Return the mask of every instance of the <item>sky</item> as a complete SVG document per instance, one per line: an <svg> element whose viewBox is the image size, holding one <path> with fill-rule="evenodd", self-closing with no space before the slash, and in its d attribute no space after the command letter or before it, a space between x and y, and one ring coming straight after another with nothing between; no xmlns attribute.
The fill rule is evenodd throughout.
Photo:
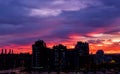
<svg viewBox="0 0 120 74"><path fill-rule="evenodd" d="M54 45L59 44L63 44L67 46L69 48L74 48L75 44L79 41L85 41L89 43L90 47L90 53L96 53L96 51L100 49L104 50L105 53L120 53L120 4L120 0L10 0L4 1L6 0L0 0L0 49L5 49L10 50L8 49L13 49L15 53L20 53L20 52L24 53L30 52L31 54L32 44L37 40L43 40L47 43L47 47L51 47Z"/></svg>

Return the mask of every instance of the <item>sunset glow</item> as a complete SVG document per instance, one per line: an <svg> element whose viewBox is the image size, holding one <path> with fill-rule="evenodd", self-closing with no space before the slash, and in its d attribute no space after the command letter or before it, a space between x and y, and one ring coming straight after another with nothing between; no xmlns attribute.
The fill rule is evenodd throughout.
<svg viewBox="0 0 120 74"><path fill-rule="evenodd" d="M67 46L68 49L73 49L77 42L78 41L88 42L90 46L90 53L91 53L95 54L98 49L102 49L106 53L112 54L115 53L120 53L120 4L120 0L113 1L101 0L23 0L25 1L19 0L10 0L4 1L6 0L0 0L0 50L3 49L7 49L9 52L9 49L13 49L15 54L16 53L31 53L32 45L36 40L44 40L49 48L51 48L55 45L59 44L63 44Z"/></svg>

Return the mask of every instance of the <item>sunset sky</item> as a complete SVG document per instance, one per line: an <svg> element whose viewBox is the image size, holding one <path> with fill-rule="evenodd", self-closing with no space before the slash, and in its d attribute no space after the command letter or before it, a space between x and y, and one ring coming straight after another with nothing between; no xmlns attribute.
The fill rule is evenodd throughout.
<svg viewBox="0 0 120 74"><path fill-rule="evenodd" d="M31 46L35 41L40 39L45 41L46 42L48 47L52 47L53 45L60 44L58 43L64 44L69 48L73 48L77 41L86 41L89 43L90 47L90 53L94 53L99 49L103 49L105 53L120 53L120 0L0 0L0 49L13 49L15 53L26 52L31 52Z"/></svg>

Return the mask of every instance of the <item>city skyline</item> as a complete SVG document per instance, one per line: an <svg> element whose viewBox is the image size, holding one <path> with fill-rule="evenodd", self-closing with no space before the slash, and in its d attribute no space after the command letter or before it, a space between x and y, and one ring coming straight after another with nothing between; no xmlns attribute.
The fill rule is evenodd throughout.
<svg viewBox="0 0 120 74"><path fill-rule="evenodd" d="M0 54L0 60L1 58L0 65L0 71L1 69L0 73L14 73L12 72L18 73L22 73L35 74L37 71L40 74L44 72L48 74L53 74L51 73L56 72L56 74L60 74L60 72L63 72L67 74L70 72L73 72L77 74L77 73L81 72L85 73L94 72L92 73L100 72L104 73L109 71L110 72L118 73L120 70L120 60L119 58L120 54L104 54L104 52L103 50L99 50L95 53L97 54L89 54L89 43L85 42L77 42L77 44L75 46L74 50L67 50L66 46L62 45L63 44L56 45L51 49L46 47L46 43L42 40L36 40L32 45L32 54L24 53L18 54L14 54L12 49L11 51L10 49L10 53L5 53L7 52L6 50L2 50L3 53ZM11 69L12 67L12 71ZM104 71L103 69L104 67ZM112 72L111 70L112 68ZM105 71L106 70L108 71Z"/></svg>
<svg viewBox="0 0 120 74"><path fill-rule="evenodd" d="M79 41L88 42L90 47L90 53L95 53L99 49L103 49L105 53L120 53L120 12L119 8L120 8L119 0L113 1L115 0L104 1L106 0L30 0L32 1L26 0L10 0L4 1L6 0L0 0L0 49L13 49L15 53L26 52L32 52L32 48L31 46L36 40L41 39L45 41L47 45L47 47L51 47L58 44L62 44L68 47L69 48L74 48L74 45L75 47L77 41Z"/></svg>

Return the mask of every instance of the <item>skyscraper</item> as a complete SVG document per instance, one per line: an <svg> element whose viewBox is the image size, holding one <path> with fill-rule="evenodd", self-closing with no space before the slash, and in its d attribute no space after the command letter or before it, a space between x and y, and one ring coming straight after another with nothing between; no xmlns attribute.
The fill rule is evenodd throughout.
<svg viewBox="0 0 120 74"><path fill-rule="evenodd" d="M64 46L60 44L58 45L53 47L54 59L54 67L58 69L57 70L65 69L66 65L66 53L67 49L66 46Z"/></svg>
<svg viewBox="0 0 120 74"><path fill-rule="evenodd" d="M43 40L39 40L35 42L36 43L32 45L32 67L36 69L42 69L46 68L47 64L47 58L48 60L47 55L47 51L46 44Z"/></svg>
<svg viewBox="0 0 120 74"><path fill-rule="evenodd" d="M75 61L76 59L75 63L76 65L75 66L77 67L75 68L79 70L82 66L83 67L87 66L87 65L89 62L89 44L86 42L77 42L77 43L75 47L75 54L76 52L75 57L76 55Z"/></svg>

